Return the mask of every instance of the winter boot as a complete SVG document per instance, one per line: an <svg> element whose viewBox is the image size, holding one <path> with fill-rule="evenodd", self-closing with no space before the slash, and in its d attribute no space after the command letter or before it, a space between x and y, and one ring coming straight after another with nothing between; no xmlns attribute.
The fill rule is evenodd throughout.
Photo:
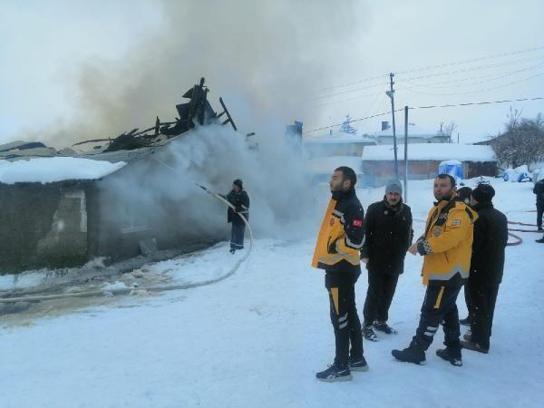
<svg viewBox="0 0 544 408"><path fill-rule="evenodd" d="M359 359L354 359L350 358L349 366L350 366L351 371L358 371L363 372L368 371L369 368L365 358L364 359L364 356Z"/></svg>
<svg viewBox="0 0 544 408"><path fill-rule="evenodd" d="M412 341L409 347L402 350L392 350L392 354L398 361L408 362L420 365L424 365L426 363L425 352L422 347Z"/></svg>
<svg viewBox="0 0 544 408"><path fill-rule="evenodd" d="M482 347L479 343L477 343L470 341L461 341L461 346L466 349L486 354L489 352L489 348L486 348Z"/></svg>
<svg viewBox="0 0 544 408"><path fill-rule="evenodd" d="M396 330L395 330L391 327L385 322L383 322L375 321L373 325L376 330L383 332L387 334L397 334Z"/></svg>
<svg viewBox="0 0 544 408"><path fill-rule="evenodd" d="M461 351L459 347L459 349L450 347L447 347L443 349L439 349L436 351L436 355L453 365L455 366L459 366L459 367L463 365L462 360Z"/></svg>
<svg viewBox="0 0 544 408"><path fill-rule="evenodd" d="M320 372L316 373L316 378L321 381L327 382L346 381L350 381L352 378L351 373L349 367L339 367L335 364L332 364L326 369Z"/></svg>
<svg viewBox="0 0 544 408"><path fill-rule="evenodd" d="M544 243L544 237L540 238L542 239L535 240L535 242L540 243Z"/></svg>
<svg viewBox="0 0 544 408"><path fill-rule="evenodd" d="M365 325L362 330L363 337L368 340L373 342L377 342L378 340L378 338L374 331L372 327L372 325Z"/></svg>
<svg viewBox="0 0 544 408"><path fill-rule="evenodd" d="M468 316L464 319L462 319L458 322L462 325L465 326L470 326L471 324L471 320L470 316Z"/></svg>

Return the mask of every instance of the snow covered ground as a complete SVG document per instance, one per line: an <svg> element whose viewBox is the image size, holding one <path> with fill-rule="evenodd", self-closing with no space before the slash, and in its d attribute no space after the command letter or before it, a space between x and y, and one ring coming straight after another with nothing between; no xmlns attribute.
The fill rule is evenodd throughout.
<svg viewBox="0 0 544 408"><path fill-rule="evenodd" d="M334 340L329 318L328 296L323 286L323 272L309 267L315 237L295 242L258 238L249 259L230 278L208 286L164 293L155 296L114 298L64 312L31 316L5 315L0 333L0 407L333 407L337 406L444 407L541 407L544 394L544 329L542 322L544 282L543 245L533 242L540 234L520 233L524 240L522 245L507 248L507 265L497 304L490 355L464 351L464 367L453 367L435 356L434 352L441 345L442 333L437 336L427 355L427 365L422 367L396 362L389 350L406 346L414 333L424 292L420 279L421 258L408 255L405 273L401 276L390 314L390 323L399 331L397 335L382 335L378 343L364 343L370 371L355 374L352 382L327 384L316 381L314 374L332 361ZM148 266L143 272L169 275L176 282L207 280L229 272L243 254L230 256L225 243L193 256ZM497 192L495 203L511 220L534 223L534 197L531 183L506 183L492 179ZM423 220L432 202L431 181L410 182L409 201L417 220ZM360 189L358 194L365 206L382 197L382 189ZM356 290L361 313L367 285L364 271ZM458 302L462 317L467 312L461 295ZM416 234L422 233L423 221L415 224ZM321 220L315 219L316 231Z"/></svg>

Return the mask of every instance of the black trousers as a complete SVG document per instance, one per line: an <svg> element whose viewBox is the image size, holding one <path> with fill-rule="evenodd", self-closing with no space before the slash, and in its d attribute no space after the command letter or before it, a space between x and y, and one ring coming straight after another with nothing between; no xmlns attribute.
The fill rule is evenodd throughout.
<svg viewBox="0 0 544 408"><path fill-rule="evenodd" d="M370 325L376 320L382 322L387 322L388 318L388 313L396 288L399 276L398 274L388 275L376 270L370 269L368 272L368 287L363 312L365 325Z"/></svg>
<svg viewBox="0 0 544 408"><path fill-rule="evenodd" d="M361 324L357 312L355 298L355 283L357 279L357 275L350 273L344 273L340 272L326 273L325 278L325 285L329 294L331 321L334 329L335 341L335 364L340 367L344 367L348 365L350 355L353 360L358 360L362 358L363 354L363 348L361 328Z"/></svg>
<svg viewBox="0 0 544 408"><path fill-rule="evenodd" d="M245 224L239 224L234 222L232 223L231 232L231 236L230 247L234 250L243 249L244 245Z"/></svg>
<svg viewBox="0 0 544 408"><path fill-rule="evenodd" d="M472 321L474 312L474 308L471 296L469 284L468 280L467 280L464 285L464 294L465 302L467 307L469 320Z"/></svg>
<svg viewBox="0 0 544 408"><path fill-rule="evenodd" d="M492 325L495 306L499 288L499 284L485 285L479 285L472 283L469 285L471 292L471 298L473 299L474 307L473 317L471 327L471 340L474 342L479 344L482 348L489 349L490 345L490 339L492 332Z"/></svg>
<svg viewBox="0 0 544 408"><path fill-rule="evenodd" d="M441 322L443 322L443 327L445 338L444 344L448 347L460 350L460 340L459 342L460 330L458 311L456 304L456 300L462 286L454 286L440 285L436 282L431 282L427 288L421 311L420 320L419 325L413 338L412 342L426 350L431 344Z"/></svg>
<svg viewBox="0 0 544 408"><path fill-rule="evenodd" d="M537 227L538 229L542 228L542 222L544 211L544 202L540 203L541 202L537 202Z"/></svg>

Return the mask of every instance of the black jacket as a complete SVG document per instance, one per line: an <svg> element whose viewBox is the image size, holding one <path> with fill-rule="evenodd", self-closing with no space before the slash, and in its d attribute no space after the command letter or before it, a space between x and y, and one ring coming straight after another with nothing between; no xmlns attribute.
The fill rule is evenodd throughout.
<svg viewBox="0 0 544 408"><path fill-rule="evenodd" d="M478 213L478 218L474 225L474 234L473 247L469 280L470 284L489 285L499 284L502 280L505 257L505 249L508 239L507 219L505 215L493 207L492 203L480 203L473 207Z"/></svg>
<svg viewBox="0 0 544 408"><path fill-rule="evenodd" d="M250 200L247 191L243 190L237 193L232 189L225 198L236 207L236 213L232 208L228 207L227 218L227 222L239 225L245 224L241 218L237 213L243 214L246 219L249 219L249 212Z"/></svg>
<svg viewBox="0 0 544 408"><path fill-rule="evenodd" d="M533 189L533 193L536 194L537 202L538 203L544 205L544 178L536 183Z"/></svg>
<svg viewBox="0 0 544 408"><path fill-rule="evenodd" d="M401 274L403 271L405 255L412 242L413 237L412 222L412 216L410 207L401 202L392 208L385 199L374 203L368 207L364 223L365 233L365 240L361 254L361 258L368 258L367 268L371 271L375 271L391 275L396 274Z"/></svg>

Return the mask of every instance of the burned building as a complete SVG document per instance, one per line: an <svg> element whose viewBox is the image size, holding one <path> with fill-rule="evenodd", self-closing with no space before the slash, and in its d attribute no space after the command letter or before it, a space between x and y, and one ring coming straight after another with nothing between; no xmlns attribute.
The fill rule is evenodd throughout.
<svg viewBox="0 0 544 408"><path fill-rule="evenodd" d="M113 138L96 139L78 143L94 145L88 153L69 156L59 152L54 155L43 145L14 144L5 148L2 154L5 159L0 161L0 274L45 267L52 268L82 265L95 257L103 257L112 262L159 250L176 248L181 251L188 251L206 246L222 238L221 224L223 212L219 204L208 200L199 206L209 206L212 219L205 228L189 223L184 216L191 205L187 197L155 194L135 200L126 200L126 192L136 186L144 192L148 186L150 192L157 183L165 183L168 188L174 189L179 177L168 164L171 159L170 146L183 140L195 127L213 124L230 124L235 130L235 124L222 100L223 113L216 114L207 99L208 90L202 80L183 95L190 101L176 106L179 117L170 122L162 122L157 118L155 125L142 131L135 129ZM29 160L21 147L42 149L41 158Z"/></svg>

